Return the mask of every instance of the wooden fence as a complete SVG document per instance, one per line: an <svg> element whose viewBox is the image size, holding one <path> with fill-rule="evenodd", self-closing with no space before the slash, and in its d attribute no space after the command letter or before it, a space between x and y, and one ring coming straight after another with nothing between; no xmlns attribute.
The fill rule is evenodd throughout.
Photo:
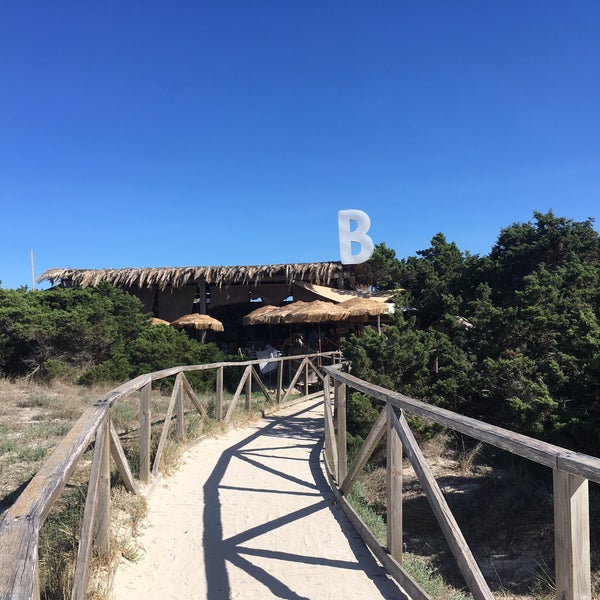
<svg viewBox="0 0 600 600"><path fill-rule="evenodd" d="M111 457L128 491L135 493L157 476L171 425L174 421L177 438L185 440L185 423L184 398L188 399L203 419L209 418L209 408L214 419L226 422L230 420L244 391L246 410L252 409L252 383L256 384L262 393L260 409L271 410L323 392L322 362L333 364L339 361L339 352L330 352L241 362L229 362L177 367L141 376L122 385L98 398L84 413L51 455L8 511L0 524L0 600L36 600L40 597L38 567L38 549L40 529L88 449L93 447L93 453L71 598L83 600L88 583L90 559L93 547L100 553L108 554L110 542ZM139 473L133 473L111 418L111 408L133 393L139 393ZM152 420L151 407L152 383L174 377L173 389L163 423L157 448L153 451L151 442ZM216 387L213 401L209 404L197 396L185 375L190 371L216 370ZM266 362L277 362L275 391L267 389L256 369ZM227 402L224 398L224 373L227 368L242 373L233 397ZM310 376L315 379L321 391L310 394ZM284 371L288 373L287 384L284 388ZM300 394L294 392L299 386Z"/></svg>
<svg viewBox="0 0 600 600"><path fill-rule="evenodd" d="M408 575L402 566L402 467L403 449L415 471L463 576L475 600L490 600L494 597L404 417L404 411L553 469L555 545L555 579L557 600L591 600L588 480L600 484L600 459L577 453L454 413L365 382L343 371L339 367L325 367L325 457L331 484L343 508L367 544L385 567L414 600L428 599L427 595ZM387 447L387 547L383 548L345 499L365 464L385 434ZM353 462L348 468L346 453L346 398L350 388L383 402L383 409Z"/></svg>

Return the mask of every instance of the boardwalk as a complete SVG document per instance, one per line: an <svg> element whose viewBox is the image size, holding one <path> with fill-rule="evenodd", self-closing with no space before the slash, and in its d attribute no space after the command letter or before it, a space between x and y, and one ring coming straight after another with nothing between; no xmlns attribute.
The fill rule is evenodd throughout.
<svg viewBox="0 0 600 600"><path fill-rule="evenodd" d="M136 563L122 562L115 577L113 595L115 599L207 599L211 600L269 598L301 599L406 598L375 561L333 500L321 468L323 416L321 404L313 401L287 409L273 417L268 417L249 427L231 431L219 438L205 440L187 454L185 462L176 475L161 482L149 498L149 523L140 539L144 557Z"/></svg>

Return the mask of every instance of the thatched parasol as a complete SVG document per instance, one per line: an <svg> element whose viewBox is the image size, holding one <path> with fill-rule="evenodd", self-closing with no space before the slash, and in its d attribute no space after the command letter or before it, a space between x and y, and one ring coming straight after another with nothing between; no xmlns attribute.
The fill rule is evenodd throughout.
<svg viewBox="0 0 600 600"><path fill-rule="evenodd" d="M243 317L243 325L249 325L262 324L267 323L267 318L271 315L277 312L281 308L271 305L266 305L254 310Z"/></svg>
<svg viewBox="0 0 600 600"><path fill-rule="evenodd" d="M152 317L151 320L151 324L154 325L164 325L168 326L170 325L169 321L155 317Z"/></svg>
<svg viewBox="0 0 600 600"><path fill-rule="evenodd" d="M390 313L388 305L384 302L369 298L355 297L341 302L338 306L348 311L350 318L362 318L367 319L370 317L375 317Z"/></svg>
<svg viewBox="0 0 600 600"><path fill-rule="evenodd" d="M283 318L283 323L318 323L328 321L337 321L347 319L350 313L335 303L318 300L308 302L298 301L290 305L291 309Z"/></svg>
<svg viewBox="0 0 600 600"><path fill-rule="evenodd" d="M389 307L386 303L370 298L355 297L339 304L338 306L348 311L350 320L366 321L370 318L377 317L377 323L378 333L381 333L381 315L387 314L391 311Z"/></svg>
<svg viewBox="0 0 600 600"><path fill-rule="evenodd" d="M178 328L189 327L199 330L210 330L220 332L225 331L222 323L216 319L205 314L193 313L180 317L171 323L171 325Z"/></svg>

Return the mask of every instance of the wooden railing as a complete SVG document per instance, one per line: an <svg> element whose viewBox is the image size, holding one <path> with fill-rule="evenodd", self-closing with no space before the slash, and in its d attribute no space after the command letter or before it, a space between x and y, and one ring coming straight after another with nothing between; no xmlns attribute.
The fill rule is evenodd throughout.
<svg viewBox="0 0 600 600"><path fill-rule="evenodd" d="M331 352L239 362L229 362L177 367L140 376L101 396L88 408L61 442L5 515L0 525L0 600L36 600L40 597L38 569L38 550L40 530L50 511L62 493L86 451L93 446L93 453L71 597L82 600L86 592L92 546L100 553L108 554L110 542L111 457L126 487L131 493L137 493L158 474L171 425L174 420L177 437L183 441L185 437L184 397L188 399L203 419L209 418L209 404L197 396L185 375L191 371L216 370L216 389L210 407L214 419L226 422L230 420L245 390L245 409L252 409L252 383L256 383L262 394L261 408L269 410L322 393L323 373L320 365L324 362L334 364L339 361L339 352ZM111 409L126 397L139 392L139 473L135 477L111 418ZM151 436L152 420L151 407L152 383L167 378L175 378L173 388L156 451L152 451ZM227 403L224 399L224 371L231 368L243 371L233 397ZM276 384L274 391L267 389L256 368L266 362L277 362ZM313 372L321 391L309 395L309 376ZM290 375L284 388L284 370ZM300 395L292 393L297 386L301 389Z"/></svg>
<svg viewBox="0 0 600 600"><path fill-rule="evenodd" d="M402 413L418 416L552 469L554 486L555 564L556 599L561 600L591 600L588 480L600 484L600 459L570 451L424 403L396 392L365 382L345 372L339 367L325 367L325 457L331 484L342 506L365 541L389 572L414 600L428 599L427 595L408 575L402 566L402 468L403 448L415 471L471 593L476 600L490 600L494 597ZM382 546L354 511L345 498L377 445L387 433L387 547ZM346 398L350 388L382 401L383 408L354 461L348 468L346 454Z"/></svg>

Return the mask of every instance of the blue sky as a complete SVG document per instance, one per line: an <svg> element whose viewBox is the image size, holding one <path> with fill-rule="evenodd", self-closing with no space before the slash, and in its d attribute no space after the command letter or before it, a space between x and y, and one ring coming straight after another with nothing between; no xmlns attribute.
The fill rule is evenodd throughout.
<svg viewBox="0 0 600 600"><path fill-rule="evenodd" d="M339 260L337 210L357 207L371 216L371 238L394 249L401 259L425 248L438 231L470 253L487 254L504 226L533 219L534 209L578 220L600 216L600 2L444 0L439 2L286 0L44 2L26 1L4 4L0 11L0 280L5 288L31 284L30 250L34 251L36 276L51 267L101 268L255 264Z"/></svg>

